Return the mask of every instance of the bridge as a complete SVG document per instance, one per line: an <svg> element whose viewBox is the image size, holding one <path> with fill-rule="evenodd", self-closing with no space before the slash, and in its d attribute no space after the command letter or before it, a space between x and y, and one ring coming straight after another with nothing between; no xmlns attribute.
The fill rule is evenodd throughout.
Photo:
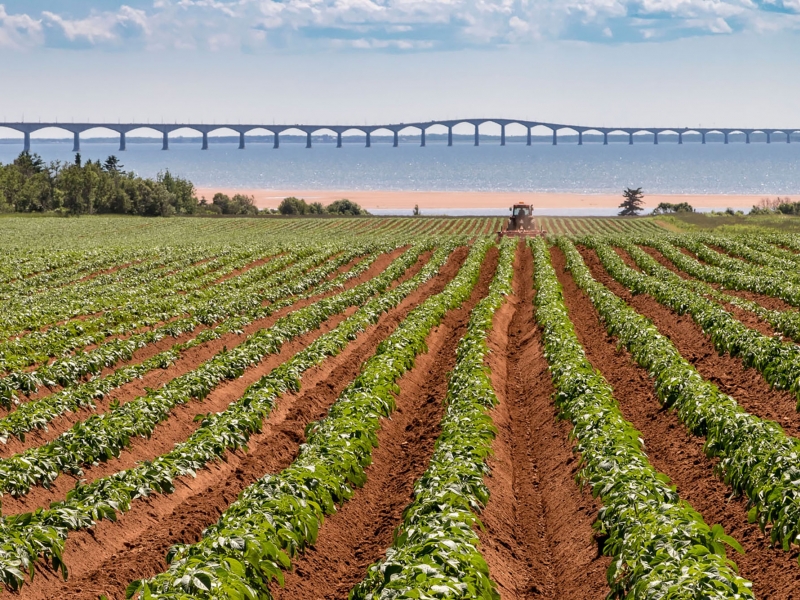
<svg viewBox="0 0 800 600"><path fill-rule="evenodd" d="M386 131L393 134L393 146L398 147L400 132L409 129L418 130L421 147L426 145L426 131L432 127L439 126L447 128L448 146L453 146L453 127L466 124L474 126L474 146L480 145L479 126L489 123L501 126L500 145L504 146L506 142L506 128L510 125L517 125L527 129L527 145L531 145L533 128L541 127L552 131L552 145L558 145L558 132L569 131L578 136L578 145L583 145L583 138L586 133L603 134L603 145L608 145L610 134L628 134L628 144L634 144L634 135L642 133L652 134L655 145L659 143L659 135L669 133L678 136L678 144L682 144L684 135L691 134L700 135L704 145L708 134L716 133L724 136L724 143L728 144L730 134L744 134L746 143L750 143L751 134L760 133L766 136L766 143L771 143L773 136L781 136L790 144L792 134L800 133L800 129L745 128L659 128L595 127L510 119L460 119L436 121L374 125L369 125L235 124L222 123L218 124L176 123L169 124L137 123L110 123L0 122L0 127L15 130L24 135L24 150L29 151L31 146L31 134L42 129L54 128L73 133L74 138L73 151L80 151L81 134L94 129L105 129L119 133L120 151L126 151L126 135L135 130L150 130L162 133L162 150L169 150L169 134L180 129L194 130L202 135L202 150L208 149L208 134L222 129L231 130L239 134L239 149L245 149L245 134L260 130L273 134L274 148L280 148L280 135L288 130L306 134L306 147L311 149L313 133L330 132L337 135L337 147L342 147L342 135L352 131L364 133L367 147L371 147L371 135L379 131Z"/></svg>

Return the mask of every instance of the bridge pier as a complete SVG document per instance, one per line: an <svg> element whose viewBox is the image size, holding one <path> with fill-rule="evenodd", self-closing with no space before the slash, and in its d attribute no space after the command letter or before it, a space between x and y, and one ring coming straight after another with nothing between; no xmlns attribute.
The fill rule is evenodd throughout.
<svg viewBox="0 0 800 600"><path fill-rule="evenodd" d="M658 135L659 137L659 132L655 131L657 132L654 132L654 145L658 145L659 144L659 140Z"/></svg>
<svg viewBox="0 0 800 600"><path fill-rule="evenodd" d="M169 142L168 133L169 132L165 131L163 132L162 149L163 151L169 150Z"/></svg>
<svg viewBox="0 0 800 600"><path fill-rule="evenodd" d="M398 131L394 131L394 134L393 147L398 147L399 143L399 135Z"/></svg>
<svg viewBox="0 0 800 600"><path fill-rule="evenodd" d="M273 149L279 149L280 145L280 133L276 131L275 133L274 131L274 140Z"/></svg>
<svg viewBox="0 0 800 600"><path fill-rule="evenodd" d="M475 124L474 139L474 146L479 146L479 125Z"/></svg>
<svg viewBox="0 0 800 600"><path fill-rule="evenodd" d="M603 132L604 138L603 145L608 145L608 132Z"/></svg>
<svg viewBox="0 0 800 600"><path fill-rule="evenodd" d="M306 148L308 149L312 148L312 136L311 132L306 132Z"/></svg>
<svg viewBox="0 0 800 600"><path fill-rule="evenodd" d="M28 132L24 132L24 151L26 152L30 152L31 146L31 142L30 133Z"/></svg>
<svg viewBox="0 0 800 600"><path fill-rule="evenodd" d="M120 132L120 140L119 151L126 151L126 132L122 131L124 132Z"/></svg>
<svg viewBox="0 0 800 600"><path fill-rule="evenodd" d="M683 132L678 132L678 144L681 145L683 144Z"/></svg>
<svg viewBox="0 0 800 600"><path fill-rule="evenodd" d="M771 142L771 134L770 132L766 132L767 140L767 144L770 144Z"/></svg>
<svg viewBox="0 0 800 600"><path fill-rule="evenodd" d="M791 132L787 132L789 133L786 133L787 141L786 139L787 144L790 143L791 143Z"/></svg>
<svg viewBox="0 0 800 600"><path fill-rule="evenodd" d="M729 139L728 132L724 132L724 144L726 144L726 146L729 142Z"/></svg>
<svg viewBox="0 0 800 600"><path fill-rule="evenodd" d="M368 131L366 133L366 147L369 148L371 147L371 133L372 132Z"/></svg>
<svg viewBox="0 0 800 600"><path fill-rule="evenodd" d="M702 144L705 145L706 143L706 132L701 132L702 140Z"/></svg>
<svg viewBox="0 0 800 600"><path fill-rule="evenodd" d="M633 145L634 143L633 132L629 132L629 145Z"/></svg>
<svg viewBox="0 0 800 600"><path fill-rule="evenodd" d="M558 143L557 134L557 130L553 128L552 145L556 146Z"/></svg>
<svg viewBox="0 0 800 600"><path fill-rule="evenodd" d="M208 133L206 132L202 132L202 150L208 150Z"/></svg>
<svg viewBox="0 0 800 600"><path fill-rule="evenodd" d="M74 139L73 148L73 152L80 152L80 134L79 132L75 132L73 133Z"/></svg>
<svg viewBox="0 0 800 600"><path fill-rule="evenodd" d="M531 146L532 142L532 131L531 127L527 127L527 146Z"/></svg>
<svg viewBox="0 0 800 600"><path fill-rule="evenodd" d="M239 132L239 145L238 149L243 150L245 149L245 133L243 132Z"/></svg>
<svg viewBox="0 0 800 600"><path fill-rule="evenodd" d="M341 148L342 146L342 134L341 132L337 132L337 148Z"/></svg>
<svg viewBox="0 0 800 600"><path fill-rule="evenodd" d="M425 148L426 144L426 131L423 127L421 130L420 137L420 146Z"/></svg>
<svg viewBox="0 0 800 600"><path fill-rule="evenodd" d="M448 146L452 146L453 144L453 137L452 126L449 126L448 129Z"/></svg>
<svg viewBox="0 0 800 600"><path fill-rule="evenodd" d="M583 131L578 131L578 145L581 146L583 145Z"/></svg>
<svg viewBox="0 0 800 600"><path fill-rule="evenodd" d="M746 138L746 144L750 144L750 134L749 132L745 132Z"/></svg>
<svg viewBox="0 0 800 600"><path fill-rule="evenodd" d="M506 143L506 132L505 125L501 125L501 140L500 145L505 147Z"/></svg>

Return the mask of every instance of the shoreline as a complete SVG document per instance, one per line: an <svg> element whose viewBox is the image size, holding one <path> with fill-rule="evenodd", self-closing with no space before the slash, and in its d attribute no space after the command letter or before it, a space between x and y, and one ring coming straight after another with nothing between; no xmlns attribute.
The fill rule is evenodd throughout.
<svg viewBox="0 0 800 600"><path fill-rule="evenodd" d="M342 198L347 198L359 204L367 210L381 214L409 214L417 204L422 212L428 211L437 214L504 214L513 203L533 204L534 210L548 216L614 216L622 199L621 194L589 194L533 192L511 192L395 191L333 190L286 190L219 188L203 187L196 189L197 197L204 197L210 202L216 192L221 192L231 196L238 193L253 196L259 209L276 208L284 197L294 196L313 202L329 203ZM712 210L723 211L727 208L747 211L768 195L678 194L644 194L644 211L649 212L662 202L678 203L687 202L698 211L706 212Z"/></svg>

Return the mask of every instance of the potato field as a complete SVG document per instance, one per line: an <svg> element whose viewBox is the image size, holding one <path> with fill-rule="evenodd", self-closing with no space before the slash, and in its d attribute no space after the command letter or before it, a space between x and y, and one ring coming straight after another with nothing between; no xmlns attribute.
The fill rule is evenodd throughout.
<svg viewBox="0 0 800 600"><path fill-rule="evenodd" d="M19 599L159 599L400 600L800 599L800 235L672 234L650 219L540 218L548 238L496 239L502 218L177 219L0 218L0 596Z"/></svg>

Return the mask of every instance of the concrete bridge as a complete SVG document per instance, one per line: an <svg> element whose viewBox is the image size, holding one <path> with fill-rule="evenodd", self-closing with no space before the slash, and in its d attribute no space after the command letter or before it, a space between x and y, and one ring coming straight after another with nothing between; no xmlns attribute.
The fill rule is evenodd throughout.
<svg viewBox="0 0 800 600"><path fill-rule="evenodd" d="M479 126L490 122L501 127L500 145L504 146L506 142L506 128L510 125L518 125L527 129L527 144L531 145L533 127L541 127L552 130L552 144L557 146L559 132L570 132L578 135L578 144L582 146L584 133L602 134L604 145L608 145L610 134L628 134L628 144L634 144L634 135L642 133L652 134L654 143L659 144L659 134L670 133L678 136L678 144L683 144L683 135L692 134L700 135L704 145L708 134L714 133L723 135L725 144L729 144L729 136L736 133L745 135L746 143L750 143L751 134L758 133L765 135L767 143L771 143L773 137L779 136L790 144L792 134L800 133L800 128L669 128L590 127L585 126L511 119L459 119L449 120L378 125L363 125L243 124L208 124L186 123L161 124L143 123L112 123L0 122L0 126L20 132L24 135L24 149L29 152L31 145L31 134L42 129L55 128L74 133L74 152L80 151L80 134L95 129L104 129L118 132L120 141L120 151L126 150L126 135L135 130L150 130L162 133L162 150L169 150L169 133L182 129L194 130L202 135L202 150L208 149L208 133L224 129L239 133L239 149L245 149L245 135L259 130L272 133L274 141L274 148L280 148L280 135L288 130L306 134L306 148L311 148L313 134L328 132L337 135L337 147L341 147L343 134L354 131L363 133L366 138L366 147L371 147L371 135L381 130L394 134L393 146L398 146L400 132L409 129L419 131L420 146L426 146L426 131L435 126L446 127L448 134L448 147L453 145L453 128L459 125L467 124L474 127L474 146L480 145Z"/></svg>

